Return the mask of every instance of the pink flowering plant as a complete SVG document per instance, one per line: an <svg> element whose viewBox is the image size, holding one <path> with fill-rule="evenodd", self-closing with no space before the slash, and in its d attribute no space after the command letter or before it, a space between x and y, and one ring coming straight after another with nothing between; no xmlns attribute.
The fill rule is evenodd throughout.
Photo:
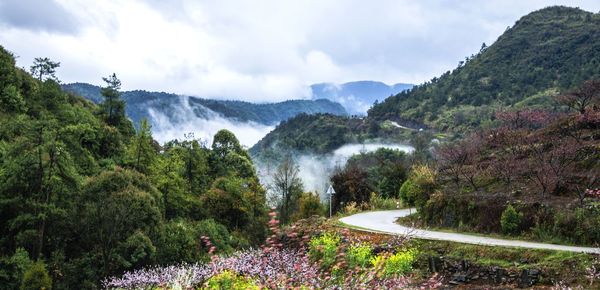
<svg viewBox="0 0 600 290"><path fill-rule="evenodd" d="M441 287L441 279L435 275L421 284L414 284L406 271L382 275L387 268L364 262L373 257L371 245L363 243L359 244L346 230L339 233L322 233L311 238L307 235L300 235L294 225L285 233L280 229L276 214L273 210L270 215L269 227L272 232L261 249L252 249L240 251L228 256L214 256L216 249L212 244L209 237L202 237L202 242L213 255L209 263L183 264L171 266L142 269L125 273L120 277L110 277L104 281L104 287L108 289L276 289L404 289L412 287L426 289ZM407 240L399 237L388 244L395 247ZM392 253L381 256L391 257Z"/></svg>

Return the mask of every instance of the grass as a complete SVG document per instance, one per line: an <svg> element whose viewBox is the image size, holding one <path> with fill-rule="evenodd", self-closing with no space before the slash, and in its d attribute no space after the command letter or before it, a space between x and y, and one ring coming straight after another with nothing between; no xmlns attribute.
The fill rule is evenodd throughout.
<svg viewBox="0 0 600 290"><path fill-rule="evenodd" d="M563 280L567 282L571 285L575 284L586 285L586 268L591 264L594 259L594 255L589 254L560 251L497 247L456 243L452 242L440 241L413 240L421 253L421 258L424 259L429 256L443 256L458 260L466 260L473 264L483 266L496 266L508 269L518 270L527 269L538 269L544 272L541 283L550 284L558 280Z"/></svg>

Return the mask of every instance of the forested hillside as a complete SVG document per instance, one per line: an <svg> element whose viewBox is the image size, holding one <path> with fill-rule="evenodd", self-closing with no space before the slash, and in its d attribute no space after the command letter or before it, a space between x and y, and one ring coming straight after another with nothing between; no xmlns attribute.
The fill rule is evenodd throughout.
<svg viewBox="0 0 600 290"><path fill-rule="evenodd" d="M490 47L482 46L481 51L460 62L457 68L412 89L387 99L369 110L369 117L374 120L403 119L417 121L439 130L462 131L484 125L492 120L494 111L505 107L554 107L552 97L560 92L574 88L586 80L600 76L600 15L573 8L555 6L533 12L523 17L501 35Z"/></svg>
<svg viewBox="0 0 600 290"><path fill-rule="evenodd" d="M566 108L555 101L556 96L578 86L585 81L600 76L600 15L573 8L554 6L530 13L519 20L513 27L509 28L490 47L482 46L482 50L460 62L457 68L418 86L388 98L369 109L367 117L354 120L332 116L325 118L310 119L310 128L333 128L338 140L362 140L385 139L405 141L423 139L415 138L416 132L395 125L397 124L414 129L428 128L436 132L462 135L477 128L488 128L498 125L495 115L498 111L525 109L548 109L557 112ZM252 148L253 156L265 150L291 149L315 152L336 149L335 144L325 144L326 130L307 130L306 117L298 117L280 125ZM347 131L351 133L338 133Z"/></svg>
<svg viewBox="0 0 600 290"><path fill-rule="evenodd" d="M137 132L125 114L126 106L120 96L120 81L114 74L104 79L106 86L101 89L102 101L97 105L79 96L64 92L54 77L54 68L48 60L37 59L32 70L38 72L35 78L15 65L15 57L0 46L0 289L100 289L102 279L129 270L154 265L170 265L176 263L206 261L213 253L231 253L234 249L249 247L265 240L267 213L264 190L260 185L250 158L231 132L224 130L217 133L211 147L190 137L181 142L171 142L160 146L153 140L148 122L142 121Z"/></svg>
<svg viewBox="0 0 600 290"><path fill-rule="evenodd" d="M148 118L150 109L168 116L172 116L177 106L190 106L196 115L200 118L210 118L211 114L217 113L226 118L241 122L251 121L267 125L273 125L302 113L312 114L319 113L328 113L342 116L347 114L344 108L338 103L326 99L308 100L292 100L275 103L253 103L241 101L219 100L191 97L182 99L179 95L162 92L151 92L140 90L122 92L122 97L127 105L126 110L127 116L133 120L136 125L144 118ZM74 83L61 86L66 90L82 96L99 104L103 99L101 95L101 88L93 85L82 83Z"/></svg>

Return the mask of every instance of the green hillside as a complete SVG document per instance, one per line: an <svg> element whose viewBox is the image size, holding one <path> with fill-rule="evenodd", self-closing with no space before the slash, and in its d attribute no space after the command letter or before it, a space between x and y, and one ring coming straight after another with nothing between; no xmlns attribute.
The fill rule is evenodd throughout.
<svg viewBox="0 0 600 290"><path fill-rule="evenodd" d="M266 236L267 213L265 191L260 184L251 160L234 135L226 130L218 131L210 147L199 140L189 138L182 142L172 141L160 146L153 139L149 124L143 121L137 132L125 114L126 107L119 93L120 82L114 74L105 79L107 86L102 88L103 102L97 105L77 95L65 92L52 76L41 73L35 78L15 65L15 57L0 46L0 289L103 289L102 280L129 270L179 263L195 263L208 260L212 254L228 254L236 249L259 245Z"/></svg>
<svg viewBox="0 0 600 290"><path fill-rule="evenodd" d="M463 61L457 68L416 87L409 91L398 94L373 107L369 112L369 117L374 120L403 119L417 121L440 130L463 131L468 128L480 126L489 120L494 110L505 107L533 106L550 107L554 105L550 98L559 92L574 88L586 80L600 76L600 15L584 11L577 8L557 7L549 7L524 16L502 34L495 43Z"/></svg>

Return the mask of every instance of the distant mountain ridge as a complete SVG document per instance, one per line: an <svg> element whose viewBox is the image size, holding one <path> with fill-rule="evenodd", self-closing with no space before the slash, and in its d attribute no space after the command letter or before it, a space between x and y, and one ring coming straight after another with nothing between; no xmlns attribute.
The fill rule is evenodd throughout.
<svg viewBox="0 0 600 290"><path fill-rule="evenodd" d="M372 81L357 81L340 84L330 83L320 83L311 85L312 95L312 99L328 99L340 103L351 114L365 115L367 111L376 101L380 102L391 96L412 88L414 84L398 83L390 86L382 82Z"/></svg>
<svg viewBox="0 0 600 290"><path fill-rule="evenodd" d="M149 109L175 118L176 107L181 105L190 106L198 118L210 118L215 113L225 118L240 122L254 122L266 125L273 125L302 113L310 114L325 113L336 115L347 115L346 110L338 103L326 99L308 100L292 100L275 103L253 103L241 101L207 99L189 96L184 98L178 95L162 92L151 92L140 90L122 92L122 97L126 103L126 112L128 116L137 125L141 119L149 117ZM96 103L104 101L100 91L101 87L85 83L63 84L63 90L80 95ZM187 100L188 104L180 103Z"/></svg>

